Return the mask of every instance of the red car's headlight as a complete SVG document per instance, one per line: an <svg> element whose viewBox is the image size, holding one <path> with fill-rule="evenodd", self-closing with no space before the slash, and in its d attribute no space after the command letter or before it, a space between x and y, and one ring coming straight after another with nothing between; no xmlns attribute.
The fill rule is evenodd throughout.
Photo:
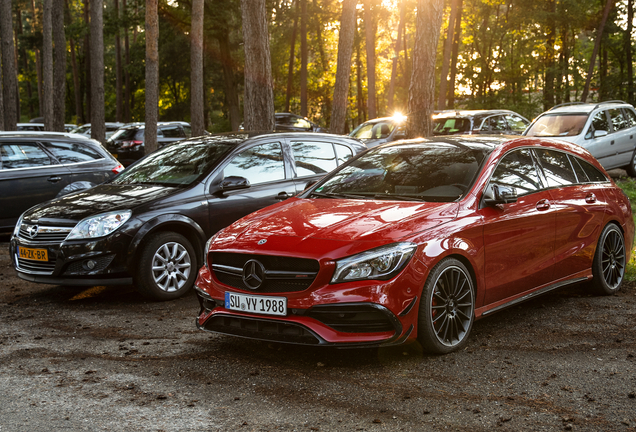
<svg viewBox="0 0 636 432"><path fill-rule="evenodd" d="M376 248L336 261L336 269L332 278L331 283L338 283L361 280L386 280L390 279L403 269L410 259L417 247L416 243L405 242L403 243L396 243Z"/></svg>

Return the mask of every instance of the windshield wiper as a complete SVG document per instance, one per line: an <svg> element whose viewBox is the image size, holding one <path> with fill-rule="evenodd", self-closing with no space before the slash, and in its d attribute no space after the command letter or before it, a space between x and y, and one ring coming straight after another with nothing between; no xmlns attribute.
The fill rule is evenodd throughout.
<svg viewBox="0 0 636 432"><path fill-rule="evenodd" d="M380 193L376 193L373 195L373 199L387 199L392 200L415 201L427 201L420 196L414 195L402 195L396 194Z"/></svg>
<svg viewBox="0 0 636 432"><path fill-rule="evenodd" d="M313 191L309 196L310 197L316 197L336 199L367 199L368 197L363 196L359 195L344 193L325 193Z"/></svg>

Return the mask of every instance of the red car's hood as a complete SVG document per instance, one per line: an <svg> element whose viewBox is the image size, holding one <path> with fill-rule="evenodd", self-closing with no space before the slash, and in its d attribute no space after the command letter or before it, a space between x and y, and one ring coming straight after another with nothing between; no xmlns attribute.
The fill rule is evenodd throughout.
<svg viewBox="0 0 636 432"><path fill-rule="evenodd" d="M301 199L293 198L283 203L263 209L236 222L221 232L214 241L213 249L249 250L253 252L282 252L287 251L291 254L298 253L302 255L316 253L320 255L320 249L333 250L335 246L333 242L349 245L364 243L362 249L398 241L410 235L433 227L457 217L458 203L430 203L375 200L317 199Z"/></svg>

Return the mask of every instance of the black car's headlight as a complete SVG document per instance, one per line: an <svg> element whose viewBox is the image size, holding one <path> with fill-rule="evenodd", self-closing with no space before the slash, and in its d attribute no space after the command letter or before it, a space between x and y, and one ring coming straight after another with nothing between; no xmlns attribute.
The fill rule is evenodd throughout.
<svg viewBox="0 0 636 432"><path fill-rule="evenodd" d="M391 244L373 249L336 261L336 269L332 278L331 283L338 283L362 280L386 280L390 279L400 272L409 261L417 247L416 243L405 242Z"/></svg>
<svg viewBox="0 0 636 432"><path fill-rule="evenodd" d="M76 225L68 236L67 240L94 238L106 236L112 233L125 223L131 216L132 211L130 210L124 210L120 211L117 211L105 213L83 219Z"/></svg>

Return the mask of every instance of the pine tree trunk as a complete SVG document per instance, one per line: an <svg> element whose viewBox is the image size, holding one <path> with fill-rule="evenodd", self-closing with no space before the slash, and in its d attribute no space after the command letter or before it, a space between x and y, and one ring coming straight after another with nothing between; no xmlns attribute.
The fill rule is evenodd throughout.
<svg viewBox="0 0 636 432"><path fill-rule="evenodd" d="M437 47L442 19L444 0L418 0L415 44L413 50L413 65L409 91L409 104L408 127L410 136L429 136L432 131L432 125L431 116L435 99L435 81L434 77Z"/></svg>
<svg viewBox="0 0 636 432"><path fill-rule="evenodd" d="M79 125L85 123L84 118L82 98L82 94L80 84L80 80L79 73L76 56L76 49L74 40L70 37L71 57L72 71L73 77L73 81L75 104L75 108L77 121Z"/></svg>
<svg viewBox="0 0 636 432"><path fill-rule="evenodd" d="M321 19L321 10L317 3L317 0L313 0L313 7L314 13L317 18L314 20L316 24L316 37L320 58L321 72L325 74L328 69L328 59L325 52L322 34L323 21ZM322 100L321 107L321 112L323 120L326 124L330 124L331 104L332 102L330 93L326 84L322 84L320 87Z"/></svg>
<svg viewBox="0 0 636 432"><path fill-rule="evenodd" d="M158 21L158 0L146 0L145 28L146 40L145 99L145 153L149 154L157 149L158 98L159 82L158 49L159 30Z"/></svg>
<svg viewBox="0 0 636 432"><path fill-rule="evenodd" d="M245 54L245 65L244 69L245 81L244 104L244 124L246 130L273 130L275 126L274 119L274 110L273 87L267 19L267 12L265 0L241 0L241 12L243 20L243 34Z"/></svg>
<svg viewBox="0 0 636 432"><path fill-rule="evenodd" d="M192 136L199 136L203 135L205 130L204 111L204 101L203 94L204 90L203 75L203 37L204 15L204 0L192 0L192 7L191 30L191 118Z"/></svg>
<svg viewBox="0 0 636 432"><path fill-rule="evenodd" d="M456 18L459 8L460 0L452 0L446 37L444 44L444 48L440 80L437 108L443 111L446 107L447 85L448 84L447 80L450 66L453 38L455 31Z"/></svg>
<svg viewBox="0 0 636 432"><path fill-rule="evenodd" d="M4 112L3 93L2 88L0 88L0 131L4 131L6 130L4 126ZM1 66L0 68L0 83L1 85L3 78L3 74ZM2 51L0 48L0 65L2 62Z"/></svg>
<svg viewBox="0 0 636 432"><path fill-rule="evenodd" d="M86 118L87 122L90 122L92 117L92 100L91 95L92 91L91 80L91 65L90 32L86 32L84 40L83 54L85 65L84 82L85 96ZM89 0L84 0L84 16L85 22L88 26L90 22L90 4Z"/></svg>
<svg viewBox="0 0 636 432"><path fill-rule="evenodd" d="M375 73L376 73L375 50L376 26L375 14L373 8L376 2L375 0L365 0L364 7L365 38L366 44L367 68L367 108L369 119L377 118L376 86Z"/></svg>
<svg viewBox="0 0 636 432"><path fill-rule="evenodd" d="M614 0L606 0L606 2L602 18L598 28L597 35L592 55L590 61L588 72L585 83L583 91L581 95L581 102L586 102L588 97L590 84L593 73L596 60L599 50L602 39L604 27L608 18L610 10L614 3Z"/></svg>
<svg viewBox="0 0 636 432"><path fill-rule="evenodd" d="M391 77L390 80L388 96L388 111L392 114L394 110L394 101L395 89L397 78L397 68L399 59L399 55L401 47L402 34L405 23L405 6L406 0L402 0L400 4L400 20L398 26L398 31L397 38L394 44L394 51L392 61Z"/></svg>
<svg viewBox="0 0 636 432"><path fill-rule="evenodd" d="M64 132L65 117L66 85L66 42L64 16L64 0L53 0L52 8L52 22L53 38L55 47L54 52L53 79L54 92L53 97L53 131Z"/></svg>
<svg viewBox="0 0 636 432"><path fill-rule="evenodd" d="M123 73L121 49L120 26L121 15L119 5L119 0L113 0L114 3L115 15L117 19L115 35L115 52L116 74L116 122L122 122L123 118Z"/></svg>
<svg viewBox="0 0 636 432"><path fill-rule="evenodd" d="M301 17L300 34L301 56L300 88L301 107L300 115L304 117L308 116L308 101L307 88L308 70L307 72L308 64L307 31L307 22L308 18L307 9L307 0L300 0L301 4Z"/></svg>
<svg viewBox="0 0 636 432"><path fill-rule="evenodd" d="M634 17L633 8L633 0L628 0L627 5L627 28L625 34L625 49L627 68L628 83L627 94L627 99L629 103L634 104L634 87L633 66L632 49L631 36L633 28L633 21Z"/></svg>
<svg viewBox="0 0 636 432"><path fill-rule="evenodd" d="M232 131L237 131L240 124L240 120L239 99L233 65L234 63L231 55L228 32L223 32L218 39L220 48L221 60L223 68L225 91L225 95L228 106L230 123Z"/></svg>
<svg viewBox="0 0 636 432"><path fill-rule="evenodd" d="M462 15L463 1L459 0L458 11L454 27L453 45L452 46L450 74L449 83L447 93L447 108L454 108L455 96L455 86L457 71L457 64L459 47L461 40L461 19Z"/></svg>
<svg viewBox="0 0 636 432"><path fill-rule="evenodd" d="M290 112L291 99L293 87L293 81L295 57L295 53L296 37L298 24L299 12L298 14L299 4L297 0L296 7L297 10L294 19L292 34L290 44L290 52L288 68L288 76L286 93L286 97L285 112Z"/></svg>
<svg viewBox="0 0 636 432"><path fill-rule="evenodd" d="M105 142L105 105L104 82L104 55L103 32L103 0L90 0L90 40L91 44L90 48L91 76L91 137L101 142Z"/></svg>
<svg viewBox="0 0 636 432"><path fill-rule="evenodd" d="M346 122L347 106L351 68L351 63L356 25L356 6L357 0L344 0L342 14L340 24L336 78L334 88L333 104L331 116L330 132L337 134L345 134Z"/></svg>
<svg viewBox="0 0 636 432"><path fill-rule="evenodd" d="M4 126L5 130L17 130L19 99L17 77L15 71L15 60L11 2L6 0L0 1L0 37L2 56L2 76L4 119Z"/></svg>
<svg viewBox="0 0 636 432"><path fill-rule="evenodd" d="M365 105L364 98L364 92L362 84L363 66L362 68L361 49L360 45L361 41L361 38L354 38L357 40L356 47L356 105L357 117L356 126L362 123L366 120L364 105Z"/></svg>
<svg viewBox="0 0 636 432"><path fill-rule="evenodd" d="M53 51L52 28L52 0L43 0L43 43L42 58L43 66L42 70L43 82L42 90L43 102L43 113L45 130L50 131L54 131L54 110L53 67Z"/></svg>
<svg viewBox="0 0 636 432"><path fill-rule="evenodd" d="M33 103L33 96L31 80L27 78L26 82L26 86L28 102L29 118L33 118L36 117L34 108ZM29 64L26 51L22 44L19 50L19 61L21 61L23 70L26 74L30 75ZM18 19L17 26L16 40L20 40L21 36L23 35L22 16L22 12L18 8L17 15Z"/></svg>
<svg viewBox="0 0 636 432"><path fill-rule="evenodd" d="M124 76L124 84L125 88L124 99L124 118L125 122L131 122L131 113L132 107L130 74L129 70L130 62L128 27L124 28L124 59L125 63ZM128 13L126 0L122 0L122 12L125 16Z"/></svg>

